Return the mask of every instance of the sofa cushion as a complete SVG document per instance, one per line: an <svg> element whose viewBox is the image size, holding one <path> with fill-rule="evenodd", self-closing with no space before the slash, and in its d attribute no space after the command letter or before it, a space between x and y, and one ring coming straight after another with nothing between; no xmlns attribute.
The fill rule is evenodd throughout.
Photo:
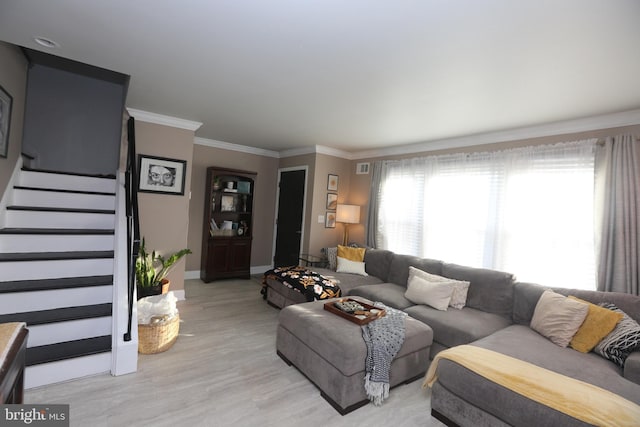
<svg viewBox="0 0 640 427"><path fill-rule="evenodd" d="M513 307L513 293L514 277L512 274L493 270L469 267L455 264L445 263L442 266L442 275L454 279L470 282L467 298L466 306L488 312L508 316L511 320Z"/></svg>
<svg viewBox="0 0 640 427"><path fill-rule="evenodd" d="M373 276L364 276L348 273L341 273L324 268L320 268L314 267L313 270L318 273L326 277L335 279L341 290L341 296L345 296L348 295L350 290L358 286L378 284L383 283L383 281L377 277Z"/></svg>
<svg viewBox="0 0 640 427"><path fill-rule="evenodd" d="M569 348L557 346L528 327L523 325L512 325L473 343L475 345L515 357L553 371L560 373L614 392L637 404L640 404L640 386L622 377L622 368L592 352L588 353L581 353Z"/></svg>
<svg viewBox="0 0 640 427"><path fill-rule="evenodd" d="M387 305L397 309L403 310L415 304L405 297L406 287L391 283L382 283L382 284L358 286L350 290L348 294L350 296L361 296L375 302L379 301Z"/></svg>
<svg viewBox="0 0 640 427"><path fill-rule="evenodd" d="M536 306L530 327L556 344L563 347L567 347L569 343L587 316L589 309L588 304L574 300L552 291L547 290L541 296Z"/></svg>
<svg viewBox="0 0 640 427"><path fill-rule="evenodd" d="M624 379L620 375L620 368L593 353L579 353L572 349L559 347L526 326L522 325L512 325L471 344L518 358L556 372L584 381L613 392L637 404L640 404L640 386ZM487 380L454 362L442 359L438 368L438 388L447 390L466 404L480 408L500 420L510 425L540 425L540 420L545 420L544 425L573 426L582 426L586 424L535 402ZM434 388L434 401L437 400L435 394L440 391Z"/></svg>
<svg viewBox="0 0 640 427"><path fill-rule="evenodd" d="M424 304L442 311L446 311L452 296L454 289L449 283L425 280L423 277L417 276L409 277L407 289L405 293L405 297L415 304Z"/></svg>
<svg viewBox="0 0 640 427"><path fill-rule="evenodd" d="M595 304L599 304L605 302L614 304L635 320L640 322L640 296L623 293L613 292L606 292L560 288L547 288L537 284L529 283L519 282L514 284L513 322L519 324L529 325L536 305L539 298L546 289L551 289L556 292L566 296L572 295L576 297Z"/></svg>
<svg viewBox="0 0 640 427"><path fill-rule="evenodd" d="M535 308L540 297L547 288L531 283L518 282L514 284L513 319L514 323L528 326L530 324Z"/></svg>
<svg viewBox="0 0 640 427"><path fill-rule="evenodd" d="M384 282L388 282L388 276L391 263L394 254L392 251L380 249L367 249L364 256L365 270L368 274L379 278Z"/></svg>
<svg viewBox="0 0 640 427"><path fill-rule="evenodd" d="M412 282L413 277L417 276L429 282L444 283L450 285L453 289L449 303L449 306L459 309L463 308L466 304L468 290L470 283L466 281L461 281L429 273L414 267L410 266L409 269L408 285Z"/></svg>
<svg viewBox="0 0 640 427"><path fill-rule="evenodd" d="M587 316L570 343L571 348L584 353L591 351L597 344L615 328L619 321L623 318L623 314L576 298L570 295L569 298L578 300L587 303L589 308Z"/></svg>
<svg viewBox="0 0 640 427"><path fill-rule="evenodd" d="M484 337L510 325L511 320L502 316L467 307L460 310L454 310L440 311L424 305L418 305L404 309L409 315L431 326L434 332L434 341L448 347L469 343Z"/></svg>
<svg viewBox="0 0 640 427"><path fill-rule="evenodd" d="M442 261L416 257L417 256L394 254L391 263L387 280L387 282L392 283L406 287L409 273L409 265L419 269L433 274L442 275Z"/></svg>

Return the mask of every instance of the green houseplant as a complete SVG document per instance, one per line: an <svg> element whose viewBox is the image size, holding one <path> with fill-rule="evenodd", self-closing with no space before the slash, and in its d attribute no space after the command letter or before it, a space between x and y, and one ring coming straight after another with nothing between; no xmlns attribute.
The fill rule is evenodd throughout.
<svg viewBox="0 0 640 427"><path fill-rule="evenodd" d="M136 278L137 294L138 299L146 296L162 294L168 292L169 281L166 277L177 262L184 256L192 253L190 249L183 249L166 257L159 254L154 250L150 253L147 252L145 245L145 240L143 237L135 267Z"/></svg>

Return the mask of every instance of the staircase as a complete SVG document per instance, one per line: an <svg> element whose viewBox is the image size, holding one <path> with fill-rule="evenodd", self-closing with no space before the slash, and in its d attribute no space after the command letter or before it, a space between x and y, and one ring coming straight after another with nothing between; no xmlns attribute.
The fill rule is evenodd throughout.
<svg viewBox="0 0 640 427"><path fill-rule="evenodd" d="M0 322L22 321L27 323L29 334L26 359L25 387L29 388L110 371L112 362L112 319L114 256L114 233L116 198L116 179L22 169L13 188L5 214L4 228L0 228Z"/></svg>

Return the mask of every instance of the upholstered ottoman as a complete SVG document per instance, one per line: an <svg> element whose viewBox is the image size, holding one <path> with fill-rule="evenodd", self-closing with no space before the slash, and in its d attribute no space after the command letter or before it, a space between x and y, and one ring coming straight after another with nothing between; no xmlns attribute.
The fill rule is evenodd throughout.
<svg viewBox="0 0 640 427"><path fill-rule="evenodd" d="M343 415L368 403L369 401L364 390L365 362L367 352L366 345L363 339L361 326L323 309L328 299L288 306L282 309L279 316L276 346L278 355L286 362L293 365L320 389L322 396L339 412ZM433 332L429 326L408 316L405 322L405 340L391 366L390 381L391 387L420 378L429 366L429 354L433 336ZM368 303L372 301L357 297L353 298Z"/></svg>

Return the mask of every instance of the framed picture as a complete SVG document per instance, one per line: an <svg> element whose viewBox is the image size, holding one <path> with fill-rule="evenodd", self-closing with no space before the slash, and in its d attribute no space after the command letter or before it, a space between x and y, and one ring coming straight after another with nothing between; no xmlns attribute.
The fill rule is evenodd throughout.
<svg viewBox="0 0 640 427"><path fill-rule="evenodd" d="M326 205L326 209L329 210L336 210L337 206L337 203L338 195L333 193L328 193L327 196Z"/></svg>
<svg viewBox="0 0 640 427"><path fill-rule="evenodd" d="M328 174L328 179L327 190L332 191L338 191L338 182L339 178L338 175Z"/></svg>
<svg viewBox="0 0 640 427"><path fill-rule="evenodd" d="M221 208L220 210L224 212L230 212L235 210L235 208L234 197L229 195L225 195L221 197Z"/></svg>
<svg viewBox="0 0 640 427"><path fill-rule="evenodd" d="M7 158L8 149L10 125L12 106L12 96L0 85L0 157Z"/></svg>
<svg viewBox="0 0 640 427"><path fill-rule="evenodd" d="M139 192L148 192L179 195L184 195L186 168L186 161L143 155L139 155Z"/></svg>
<svg viewBox="0 0 640 427"><path fill-rule="evenodd" d="M336 213L334 212L326 212L325 221L325 228L335 228L336 226Z"/></svg>

